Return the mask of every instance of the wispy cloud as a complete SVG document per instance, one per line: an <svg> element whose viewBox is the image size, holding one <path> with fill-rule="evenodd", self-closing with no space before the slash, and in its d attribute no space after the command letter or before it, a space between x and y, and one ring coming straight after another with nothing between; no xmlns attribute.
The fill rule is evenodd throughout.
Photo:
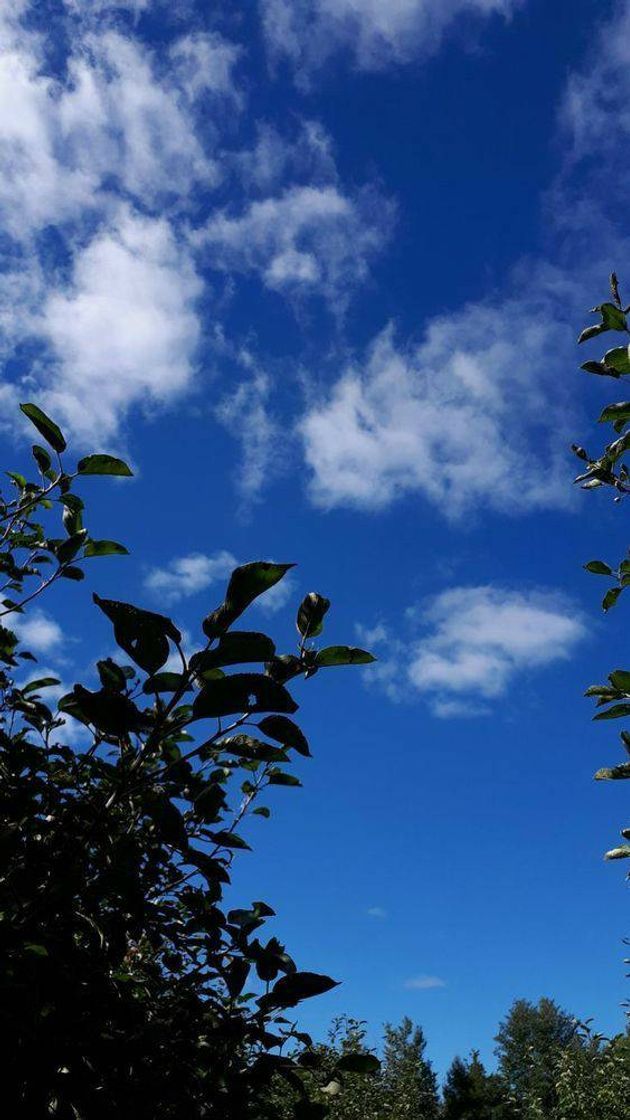
<svg viewBox="0 0 630 1120"><path fill-rule="evenodd" d="M152 569L145 578L145 587L158 597L169 603L173 603L184 598L197 594L220 581L226 580L237 565L237 560L232 554L224 550L209 556L199 553L194 553L174 559L165 566Z"/></svg>
<svg viewBox="0 0 630 1120"><path fill-rule="evenodd" d="M370 677L395 700L423 697L429 703L434 714L441 718L469 717L488 714L491 703L505 694L514 679L549 664L569 658L586 633L586 625L578 610L560 594L546 591L518 591L496 586L453 587L408 612L405 625L408 632L407 640L382 636L383 649Z"/></svg>
<svg viewBox="0 0 630 1120"><path fill-rule="evenodd" d="M380 920L383 920L387 918L387 911L383 907L377 906L373 906L368 908L366 912L369 917Z"/></svg>
<svg viewBox="0 0 630 1120"><path fill-rule="evenodd" d="M152 568L145 578L145 587L158 598L167 603L173 603L197 594L218 583L223 585L240 562L229 552L224 550L211 555L194 553L172 559L165 566ZM285 607L295 593L297 584L295 578L289 574L254 601L254 607L269 615L274 614Z"/></svg>
<svg viewBox="0 0 630 1120"><path fill-rule="evenodd" d="M437 976L427 975L422 974L417 976L411 977L405 980L403 987L407 990L413 990L424 991L429 990L442 989L446 987L446 981Z"/></svg>
<svg viewBox="0 0 630 1120"><path fill-rule="evenodd" d="M213 266L232 272L257 274L266 288L295 296L319 292L338 310L344 308L354 288L367 277L371 260L387 239L393 216L392 206L369 191L352 198L334 185L289 187L277 196L254 201L239 213L225 211L216 214L193 235L193 244L199 249L205 249Z"/></svg>
<svg viewBox="0 0 630 1120"><path fill-rule="evenodd" d="M393 64L405 63L416 57L435 53L450 25L465 15L487 16L496 15L509 16L523 0L260 0L264 30L272 57L288 57L296 68L296 73L302 81L339 51L349 54L360 69L379 70Z"/></svg>
<svg viewBox="0 0 630 1120"><path fill-rule="evenodd" d="M250 355L246 355L245 364L250 368L249 376L230 391L225 394L216 407L215 414L220 423L232 434L240 446L240 458L237 470L236 487L242 499L242 510L245 514L259 498L272 477L276 475L282 464L276 454L280 429L269 408L269 399L272 389L271 379L265 371L258 368Z"/></svg>

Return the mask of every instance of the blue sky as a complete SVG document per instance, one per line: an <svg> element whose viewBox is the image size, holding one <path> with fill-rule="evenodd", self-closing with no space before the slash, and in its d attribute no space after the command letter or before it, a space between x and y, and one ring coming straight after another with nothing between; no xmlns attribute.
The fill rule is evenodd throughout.
<svg viewBox="0 0 630 1120"><path fill-rule="evenodd" d="M250 619L291 643L294 606L312 588L331 597L330 639L371 644L380 661L372 671L320 675L301 691L301 715L316 757L303 765L304 790L278 792L271 821L251 824L256 852L241 861L236 890L274 903L279 932L301 964L343 978L343 987L304 1009L303 1023L318 1032L341 1010L378 1024L407 1014L423 1024L438 1069L476 1045L489 1059L496 1025L514 997L549 995L609 1031L622 1026L626 897L620 868L600 861L623 821L622 790L592 783L593 771L618 758L615 733L593 724L581 691L623 660L623 611L601 618L598 582L580 568L591 557L616 560L624 550L623 510L603 497L572 492L571 440L597 445L591 422L608 393L579 374L575 338L615 266L624 280L630 89L630 4L571 0L251 0L246 4L5 0L0 17L1 418L4 457L18 455L17 401L34 398L64 426L76 447L128 454L138 474L132 484L93 487L91 527L128 543L130 559L102 562L72 599L71 624L62 633L63 596L51 597L32 623L28 642L70 682L110 648L89 590L171 609L188 632L219 598L229 564L263 556L298 562L286 592Z"/></svg>

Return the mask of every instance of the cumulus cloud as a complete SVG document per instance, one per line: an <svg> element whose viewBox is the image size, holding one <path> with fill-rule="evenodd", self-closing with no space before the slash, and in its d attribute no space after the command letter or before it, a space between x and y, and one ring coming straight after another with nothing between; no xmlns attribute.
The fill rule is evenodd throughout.
<svg viewBox="0 0 630 1120"><path fill-rule="evenodd" d="M355 64L361 69L376 70L435 53L449 27L464 16L486 17L499 15L508 18L520 5L523 0L260 0L263 28L272 58L288 57L301 80L339 51L350 53Z"/></svg>
<svg viewBox="0 0 630 1120"><path fill-rule="evenodd" d="M38 333L48 344L56 362L52 384L42 383L40 395L55 415L66 421L79 438L102 440L114 434L122 417L133 404L164 404L189 386L194 372L194 356L201 329L194 306L202 285L187 254L178 247L169 223L161 219L145 218L124 209L117 218L76 254L70 283L47 296L41 314Z"/></svg>
<svg viewBox="0 0 630 1120"><path fill-rule="evenodd" d="M565 278L539 275L510 300L474 304L431 321L420 345L399 344L391 325L373 341L363 363L347 366L322 401L320 396L306 412L299 426L306 460L311 471L310 495L320 507L351 506L375 510L408 493L421 494L451 520L485 507L512 514L538 508L565 506L570 499L564 455L558 452L558 434L568 422L556 370L574 340L556 286L570 288ZM553 354L553 375L548 357ZM556 384L551 394L551 375Z"/></svg>
<svg viewBox="0 0 630 1120"><path fill-rule="evenodd" d="M446 987L446 981L439 977L424 974L408 978L403 985L406 990L428 990L441 989Z"/></svg>
<svg viewBox="0 0 630 1120"><path fill-rule="evenodd" d="M58 623L44 611L36 609L30 615L22 617L16 616L12 617L10 625L18 636L23 646L34 653L47 655L59 650L64 640L64 633ZM38 676L45 675L40 672Z"/></svg>
<svg viewBox="0 0 630 1120"><path fill-rule="evenodd" d="M210 556L199 553L193 553L173 560L165 567L151 569L145 580L145 586L158 597L169 604L203 591L215 583L226 580L238 563L235 557L227 551L223 550Z"/></svg>
<svg viewBox="0 0 630 1120"><path fill-rule="evenodd" d="M194 245L206 249L213 266L229 271L257 274L268 289L288 293L320 292L338 308L346 303L353 288L367 277L370 261L383 244L388 234L392 215L391 207L383 203L378 221L374 211L375 199L370 192L351 198L333 185L290 187L278 196L252 202L241 214L233 215L225 211L216 214L193 236Z"/></svg>
<svg viewBox="0 0 630 1120"><path fill-rule="evenodd" d="M491 586L454 587L407 613L408 641L381 636L384 651L371 677L396 700L418 696L427 700L436 716L448 718L486 714L490 710L489 703L504 695L513 681L522 674L568 658L586 634L585 624L575 606L556 593L537 591L519 591Z"/></svg>

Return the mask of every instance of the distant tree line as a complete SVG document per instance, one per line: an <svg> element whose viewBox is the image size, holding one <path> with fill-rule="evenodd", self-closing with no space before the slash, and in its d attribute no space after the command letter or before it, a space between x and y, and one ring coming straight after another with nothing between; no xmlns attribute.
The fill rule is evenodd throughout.
<svg viewBox="0 0 630 1120"><path fill-rule="evenodd" d="M627 1120L630 1113L630 1032L608 1039L595 1034L547 997L535 1004L523 999L516 1000L499 1026L496 1038L497 1071L487 1071L476 1049L468 1057L455 1056L441 1087L427 1055L424 1031L407 1017L397 1027L386 1025L383 1033L380 1068L364 1072L365 1056L369 1050L365 1023L344 1016L333 1022L326 1041L296 1060L307 1068L302 1075L309 1083L308 1101L303 1104L304 1117L330 1116L332 1120ZM297 1091L278 1079L262 1105L261 1120L287 1120L294 1115Z"/></svg>

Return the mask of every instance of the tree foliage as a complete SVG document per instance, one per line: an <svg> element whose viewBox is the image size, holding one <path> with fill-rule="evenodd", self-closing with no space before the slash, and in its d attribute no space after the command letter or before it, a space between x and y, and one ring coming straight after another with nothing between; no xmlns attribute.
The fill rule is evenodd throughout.
<svg viewBox="0 0 630 1120"><path fill-rule="evenodd" d="M541 998L537 1005L523 999L516 1000L500 1026L495 1040L499 1073L511 1099L517 1102L537 1102L542 1110L541 1116L551 1115L557 1103L556 1080L556 1061L565 1050L579 1047L576 1020L549 998Z"/></svg>
<svg viewBox="0 0 630 1120"><path fill-rule="evenodd" d="M473 1050L468 1062L458 1057L454 1059L447 1073L443 1088L443 1120L510 1120L514 1115L514 1107L508 1102L505 1085L499 1075L487 1073L477 1051Z"/></svg>
<svg viewBox="0 0 630 1120"><path fill-rule="evenodd" d="M626 461L630 447L630 402L622 400L606 405L599 417L599 422L612 427L616 437L596 456L592 456L582 447L574 445L573 450L584 466L576 480L583 489L590 491L605 486L613 489L617 503L630 493L630 474ZM592 309L599 317L599 322L583 330L578 341L582 343L608 332L621 334L620 344L608 348L602 359L586 361L581 367L590 374L620 380L630 373L630 347L623 341L630 332L628 318L630 307L624 307L615 273L611 277L611 299ZM585 695L594 698L599 710L593 718L598 721L628 718L630 714L630 670L617 668L611 672L606 683L589 687ZM590 560L585 565L586 571L612 581L601 600L604 613L613 608L630 583L630 553L619 561L612 564L602 560ZM616 781L630 778L630 760L599 769L595 775L596 780ZM606 859L613 860L630 857L630 826L621 829L622 840L629 842L614 847L606 853ZM630 732L622 730L620 736L626 756L630 756Z"/></svg>
<svg viewBox="0 0 630 1120"><path fill-rule="evenodd" d="M345 646L315 647L330 601L312 593L298 607L296 652L280 654L269 636L241 628L241 618L253 602L282 579L291 565L259 561L235 569L223 600L202 619L202 640L190 651L177 624L163 614L94 594L95 607L107 618L120 654L98 661L98 682L78 683L55 704L45 701L58 679L26 673L34 656L19 643L19 623L31 604L60 580L81 581L87 560L126 553L116 541L94 539L86 529L83 492L97 475L130 476L128 465L109 455L88 455L72 470L66 462L66 441L58 426L33 403L21 407L45 443L32 446L36 477L9 471L11 493L0 497L0 569L4 576L0 634L0 1017L3 1039L3 1101L6 1115L88 1120L99 1117L244 1119L257 1114L257 1101L275 1074L290 1080L296 1095L295 1115L312 1116L299 1063L285 1053L297 1039L308 1053L311 1039L297 1031L294 1021L298 1004L335 986L331 978L298 968L280 941L263 933L273 909L263 901L228 910L224 900L237 853L250 847L241 829L248 814L269 815L261 799L276 786L299 786L291 765L295 755L309 755L308 741L292 718L298 706L288 686L327 667L369 662L371 655Z"/></svg>

